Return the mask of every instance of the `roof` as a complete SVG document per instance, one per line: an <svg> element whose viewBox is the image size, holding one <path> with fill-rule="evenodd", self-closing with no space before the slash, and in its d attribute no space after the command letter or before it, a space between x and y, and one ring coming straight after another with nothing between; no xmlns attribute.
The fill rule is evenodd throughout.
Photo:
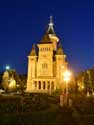
<svg viewBox="0 0 94 125"><path fill-rule="evenodd" d="M40 42L40 44L52 43L51 40L50 36L51 37L50 35L55 36L56 36L54 29L53 25L54 27L54 24L52 18L52 16L50 16L50 22L49 22L47 30L42 39Z"/></svg>
<svg viewBox="0 0 94 125"><path fill-rule="evenodd" d="M41 44L52 43L49 37L49 36L48 32L46 32L43 37L40 43Z"/></svg>
<svg viewBox="0 0 94 125"><path fill-rule="evenodd" d="M30 56L36 56L37 55L35 45L34 43L32 46L32 49L29 55Z"/></svg>

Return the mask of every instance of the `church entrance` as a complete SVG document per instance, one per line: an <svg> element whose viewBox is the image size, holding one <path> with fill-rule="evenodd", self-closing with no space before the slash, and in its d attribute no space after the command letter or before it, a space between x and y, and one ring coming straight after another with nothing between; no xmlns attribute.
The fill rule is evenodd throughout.
<svg viewBox="0 0 94 125"><path fill-rule="evenodd" d="M34 91L38 91L43 92L41 91L45 92L43 91L47 92L51 91L51 93L54 89L55 91L55 85L54 81L33 81L33 89Z"/></svg>

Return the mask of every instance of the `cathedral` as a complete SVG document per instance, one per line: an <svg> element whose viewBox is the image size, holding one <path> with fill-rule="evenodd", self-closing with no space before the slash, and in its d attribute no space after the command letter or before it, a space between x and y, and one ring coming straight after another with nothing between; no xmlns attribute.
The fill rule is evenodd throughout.
<svg viewBox="0 0 94 125"><path fill-rule="evenodd" d="M58 89L60 89L63 85L64 80L62 75L63 73L67 68L66 56L63 51L62 46L58 37L56 33L55 34L53 19L52 21L52 17L50 17L50 19L47 30L46 31L42 38L37 45L33 44L32 47L32 49L29 55L28 56L28 69L27 82L27 86L26 91L28 92L45 93L51 93Z"/></svg>

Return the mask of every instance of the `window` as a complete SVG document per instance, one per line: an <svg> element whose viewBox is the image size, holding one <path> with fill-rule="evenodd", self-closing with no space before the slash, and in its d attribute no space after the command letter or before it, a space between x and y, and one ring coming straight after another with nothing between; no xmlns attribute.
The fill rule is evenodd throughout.
<svg viewBox="0 0 94 125"><path fill-rule="evenodd" d="M39 81L39 89L41 89L41 81Z"/></svg>
<svg viewBox="0 0 94 125"><path fill-rule="evenodd" d="M48 67L49 66L45 63L41 65L43 66L42 67L43 69L47 69Z"/></svg>

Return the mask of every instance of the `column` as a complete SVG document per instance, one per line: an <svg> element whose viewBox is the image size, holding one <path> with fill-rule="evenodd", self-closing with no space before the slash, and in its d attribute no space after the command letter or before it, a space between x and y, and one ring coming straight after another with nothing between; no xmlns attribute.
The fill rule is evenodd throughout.
<svg viewBox="0 0 94 125"><path fill-rule="evenodd" d="M50 85L49 92L51 95L51 82L50 80Z"/></svg>
<svg viewBox="0 0 94 125"><path fill-rule="evenodd" d="M37 80L37 90L39 90L39 84Z"/></svg>
<svg viewBox="0 0 94 125"><path fill-rule="evenodd" d="M48 90L47 85L48 87L48 84L46 80L45 83L45 90Z"/></svg>
<svg viewBox="0 0 94 125"><path fill-rule="evenodd" d="M54 80L54 90L56 90L56 82Z"/></svg>
<svg viewBox="0 0 94 125"><path fill-rule="evenodd" d="M41 89L43 92L43 81L41 81Z"/></svg>

